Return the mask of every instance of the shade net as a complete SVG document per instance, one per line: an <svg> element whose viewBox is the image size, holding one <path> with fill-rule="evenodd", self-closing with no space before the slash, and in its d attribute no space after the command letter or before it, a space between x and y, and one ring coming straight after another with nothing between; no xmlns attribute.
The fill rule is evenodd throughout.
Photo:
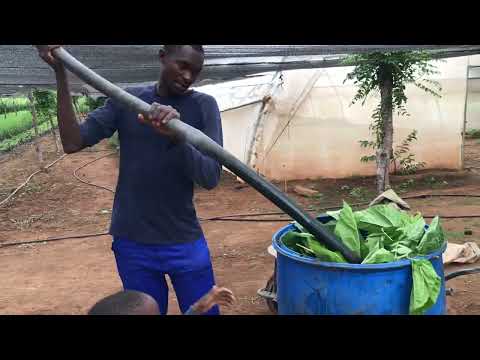
<svg viewBox="0 0 480 360"><path fill-rule="evenodd" d="M480 45L426 45L420 46L406 45L238 45L204 45L206 59L204 69L197 81L197 86L241 79L258 74L274 71L342 66L343 59L349 54L383 51L427 50L436 58L480 54ZM73 56L105 78L122 87L156 81L159 76L159 68L158 51L162 45L77 45L79 46L64 46ZM55 88L55 78L52 70L38 57L36 49L28 45L0 46L0 95L10 95L22 93L31 88ZM84 92L86 88L80 80L71 74L70 80L72 92Z"/></svg>

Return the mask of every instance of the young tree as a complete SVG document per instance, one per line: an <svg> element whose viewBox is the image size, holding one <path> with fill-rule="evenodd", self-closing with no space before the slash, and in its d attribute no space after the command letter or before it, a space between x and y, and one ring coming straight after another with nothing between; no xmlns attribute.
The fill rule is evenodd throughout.
<svg viewBox="0 0 480 360"><path fill-rule="evenodd" d="M372 117L373 121L369 128L375 137L373 141L367 142L362 142L364 147L373 147L377 153L371 158L376 160L377 168L377 190L380 194L390 187L389 176L390 167L393 151L393 112L397 111L398 115L408 115L406 108L407 98L405 91L407 84L413 84L430 94L440 97L441 85L437 82L425 77L439 73L431 62L432 58L427 52L409 51L387 52L383 53L377 52L350 56L345 61L345 65L354 67L345 80L353 80L358 90L351 104L356 103L361 100L363 105L371 92L380 93L380 102L373 112Z"/></svg>
<svg viewBox="0 0 480 360"><path fill-rule="evenodd" d="M56 148L57 154L60 150L58 143L58 141L55 130L55 125L53 119L56 114L56 96L54 92L46 90L41 90L35 89L33 92L33 97L35 102L35 106L38 114L42 121L49 121L51 128L51 132Z"/></svg>

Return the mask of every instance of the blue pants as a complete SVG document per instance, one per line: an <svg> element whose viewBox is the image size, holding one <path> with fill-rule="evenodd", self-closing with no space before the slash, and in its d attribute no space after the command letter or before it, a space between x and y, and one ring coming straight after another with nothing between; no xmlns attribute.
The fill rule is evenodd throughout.
<svg viewBox="0 0 480 360"><path fill-rule="evenodd" d="M204 238L191 243L170 245L147 245L121 238L114 238L112 246L116 261L118 272L123 284L124 289L138 291L149 294L157 301L161 314L166 316L168 309L168 286L164 275L169 275L175 291L181 312L184 313L214 286L215 282L208 246ZM216 305L205 315L219 315L219 309Z"/></svg>

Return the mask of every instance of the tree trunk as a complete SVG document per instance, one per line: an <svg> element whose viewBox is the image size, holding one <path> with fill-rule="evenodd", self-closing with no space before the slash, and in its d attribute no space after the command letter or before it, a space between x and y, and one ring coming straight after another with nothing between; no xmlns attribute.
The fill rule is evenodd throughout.
<svg viewBox="0 0 480 360"><path fill-rule="evenodd" d="M36 136L35 143L35 147L40 165L42 165L43 161L43 157L40 146L39 141L40 141L38 128L37 123L36 109L35 108L33 95L31 89L28 94L28 96L30 103L32 117L32 121L35 133L35 138Z"/></svg>
<svg viewBox="0 0 480 360"><path fill-rule="evenodd" d="M388 66L383 65L380 70L380 76L381 82L380 86L381 100L381 114L383 126L382 128L383 136L383 141L378 149L376 154L377 168L377 192L380 194L390 188L389 173L392 149L393 149L393 119L392 96L392 90L393 86L392 73Z"/></svg>

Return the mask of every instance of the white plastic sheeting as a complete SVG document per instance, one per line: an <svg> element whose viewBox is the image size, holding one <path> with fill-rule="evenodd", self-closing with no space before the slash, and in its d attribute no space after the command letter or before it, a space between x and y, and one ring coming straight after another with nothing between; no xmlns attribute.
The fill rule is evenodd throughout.
<svg viewBox="0 0 480 360"><path fill-rule="evenodd" d="M334 68L311 70L296 70L283 72L283 83L266 108L267 113L263 118L263 127L259 137L256 152L255 168L269 179L284 180L326 177L333 178L375 174L375 163L365 164L360 162L360 157L371 153L360 148L359 141L371 138L368 130L373 110L380 98L372 96L364 106L360 104L350 105L356 91L352 83L344 83L344 79L351 68L338 67ZM427 168L460 169L462 165L462 133L465 115L466 81L467 65L479 57L454 57L436 63L440 72L436 79L443 87L441 99L434 97L413 86L407 87L409 117L394 116L394 139L397 144L413 130L417 129L419 140L411 146L417 160L426 162ZM253 127L262 104L256 103L222 113L226 148L245 162L253 134ZM217 94L238 85L242 82L223 84L223 90L216 89ZM223 104L223 109L255 99L247 96L248 101L238 100L238 104ZM266 94L259 91L256 95L258 101ZM267 77L255 79L260 85ZM212 87L208 92L216 94ZM221 103L222 96L217 96Z"/></svg>

